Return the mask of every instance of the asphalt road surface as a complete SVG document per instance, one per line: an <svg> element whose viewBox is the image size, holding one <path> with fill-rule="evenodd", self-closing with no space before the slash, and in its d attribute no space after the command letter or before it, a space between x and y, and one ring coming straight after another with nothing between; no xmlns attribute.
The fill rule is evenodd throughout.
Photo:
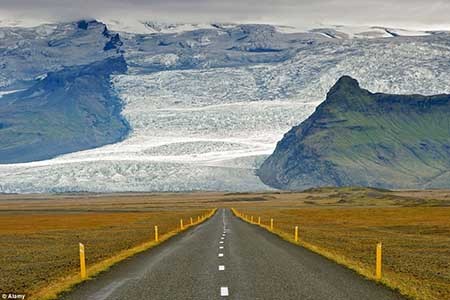
<svg viewBox="0 0 450 300"><path fill-rule="evenodd" d="M305 299L356 300L371 299L375 300L392 299L404 299L397 293L362 277L356 273L307 250L284 241L261 228L246 223L232 215L230 210L220 209L211 219L179 235L155 248L148 250L114 266L94 279L81 284L69 293L62 295L60 299L91 299L95 300L112 299L165 299L169 300L184 299L239 299L248 300L261 299L300 300Z"/></svg>

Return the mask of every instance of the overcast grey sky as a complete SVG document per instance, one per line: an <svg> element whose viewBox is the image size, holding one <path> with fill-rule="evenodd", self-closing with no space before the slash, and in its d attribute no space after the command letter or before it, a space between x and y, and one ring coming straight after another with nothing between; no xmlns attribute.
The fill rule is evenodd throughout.
<svg viewBox="0 0 450 300"><path fill-rule="evenodd" d="M331 24L395 26L413 28L450 28L450 0L226 0L94 0L0 0L0 18L36 18L50 20L73 20L83 18L135 18L143 20L152 20L182 22L227 22L248 22L275 23L288 25Z"/></svg>

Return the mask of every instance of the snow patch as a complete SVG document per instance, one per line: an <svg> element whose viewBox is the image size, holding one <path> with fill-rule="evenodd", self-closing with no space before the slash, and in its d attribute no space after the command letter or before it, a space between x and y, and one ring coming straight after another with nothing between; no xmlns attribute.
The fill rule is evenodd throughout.
<svg viewBox="0 0 450 300"><path fill-rule="evenodd" d="M0 91L0 98L1 98L5 95L12 94L18 92L23 91L23 89L18 89L20 90L14 90L4 91Z"/></svg>

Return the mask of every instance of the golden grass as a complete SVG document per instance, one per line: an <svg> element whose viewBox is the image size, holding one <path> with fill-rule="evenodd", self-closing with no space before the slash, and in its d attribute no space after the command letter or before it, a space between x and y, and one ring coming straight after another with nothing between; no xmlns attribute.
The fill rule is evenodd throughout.
<svg viewBox="0 0 450 300"><path fill-rule="evenodd" d="M402 292L414 296L418 299L449 299L449 259L450 190L408 191L387 191L363 188L321 188L298 193L290 192L246 193L159 193L28 195L0 195L0 290L8 292L26 292L39 295L52 295L78 281L78 241L86 245L88 269L91 274L103 269L140 249L153 246L153 226L158 223L161 234L168 234L179 225L179 218L186 218L216 207L232 207L263 216L263 222L267 223L269 216L274 216L278 234L287 239L292 239L294 223L300 226L300 234L304 245L357 270L368 277L373 277L375 244L380 239L384 244L385 274L384 283L399 287Z"/></svg>
<svg viewBox="0 0 450 300"><path fill-rule="evenodd" d="M10 213L31 211L56 212L87 212L91 211L114 212L138 212L159 210L186 209L197 209L221 207L253 207L258 204L267 207L284 208L307 207L325 207L334 206L339 207L374 206L450 206L450 190L387 191L363 188L321 188L302 192L277 192L255 193L209 193L205 192L187 193L142 193L120 194L78 194L48 195L43 194L33 195L0 195L0 212Z"/></svg>
<svg viewBox="0 0 450 300"><path fill-rule="evenodd" d="M180 232L179 221L184 218L185 229L190 227L190 216L196 224L197 216L209 214L210 210L191 210L172 210L148 212L124 212L110 213L99 212L65 213L19 212L4 214L0 214L0 282L0 286L3 292L19 292L27 293L30 299L44 299L55 298L58 293L81 281L79 274L79 260L78 243L82 242L86 248L86 261L88 268L88 275L92 276L106 269L110 266L132 255L150 248L158 244L154 240L154 225L159 225L160 243Z"/></svg>
<svg viewBox="0 0 450 300"><path fill-rule="evenodd" d="M284 239L294 242L294 227L299 225L300 244L314 251L351 268L370 279L374 279L375 265L375 248L378 241L383 242L383 276L382 283L397 289L403 294L418 299L435 300L450 299L450 207L400 207L378 208L317 208L283 209L265 208L261 206L257 208L239 209L240 213L254 216L254 222L260 215L264 227L269 230L270 218L274 218L274 231Z"/></svg>

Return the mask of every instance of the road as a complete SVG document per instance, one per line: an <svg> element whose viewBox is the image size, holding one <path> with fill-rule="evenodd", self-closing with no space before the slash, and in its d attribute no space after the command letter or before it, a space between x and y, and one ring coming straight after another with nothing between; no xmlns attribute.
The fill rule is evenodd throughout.
<svg viewBox="0 0 450 300"><path fill-rule="evenodd" d="M365 279L354 272L305 249L291 244L256 226L248 224L237 218L227 209L219 209L215 216L206 222L179 235L155 248L148 250L114 266L94 279L80 284L72 292L62 295L60 299L91 299L95 300L112 299L165 299L169 300L182 299L240 299L247 300L266 299L295 300L305 299L356 300L371 299L375 300L390 299L404 299L399 294L373 282Z"/></svg>

